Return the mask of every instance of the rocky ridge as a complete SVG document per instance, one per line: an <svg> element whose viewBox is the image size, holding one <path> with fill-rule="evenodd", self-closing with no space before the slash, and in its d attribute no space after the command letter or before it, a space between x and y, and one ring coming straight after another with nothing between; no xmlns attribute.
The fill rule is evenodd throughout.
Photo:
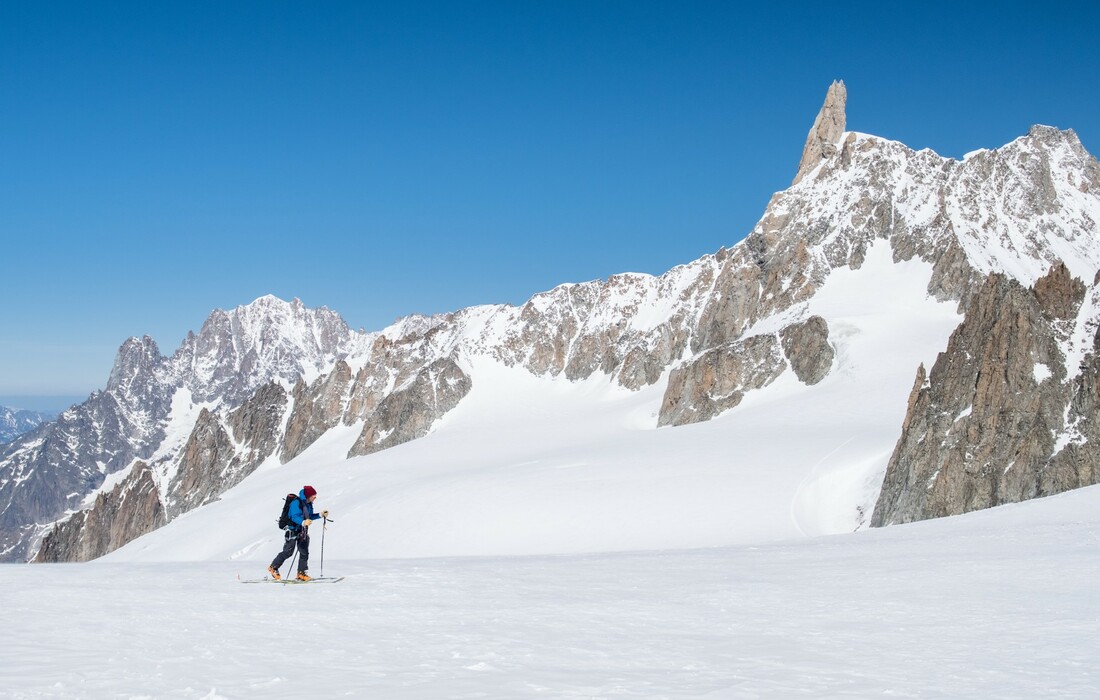
<svg viewBox="0 0 1100 700"><path fill-rule="evenodd" d="M846 87L843 81L834 81L828 90L823 106L815 120L804 146L798 170L791 185L797 185L805 175L823 161L836 155L837 147L845 130L846 122L846 104L847 96Z"/></svg>
<svg viewBox="0 0 1100 700"><path fill-rule="evenodd" d="M890 242L895 260L923 259L934 267L928 293L969 307L988 276L997 272L1024 288L1037 283L1048 268L1063 261L1070 275L1095 274L1100 265L1094 222L1099 215L1100 169L1072 132L1040 127L1003 148L953 160L871 136L843 130L846 92L842 83L833 85L809 138L794 186L773 196L761 220L742 243L657 276L626 274L599 281L559 286L518 306L483 306L432 317L412 316L377 334L353 333L334 313L266 297L232 312L217 311L170 359L161 358L150 339L124 344L107 390L76 409L70 419L86 427L82 431L50 432L39 442L23 441L0 455L0 495L8 494L0 519L6 559L24 558L55 520L98 489L106 475L130 469L130 474L91 508L117 508L142 493L147 471L157 488L159 507L139 500L143 513L126 536L137 536L159 524L158 508L167 519L210 501L268 459L287 462L336 425L362 426L350 455L366 454L427 435L435 421L460 402L478 378L470 373L471 358L485 357L538 374L582 379L598 373L631 390L668 380L657 425L676 425L708 419L736 405L746 392L765 386L788 369L806 385L821 381L833 364L827 319L808 316L807 303L835 268L859 269L868 248L876 239ZM64 524L54 529L39 553L39 560L68 560L103 553L83 545L82 527ZM43 472L71 474L54 492L42 491ZM187 440L167 440L167 427L185 428ZM773 332L757 334L753 327L783 318ZM1089 405L1088 387L1081 385L1079 404ZM93 513L64 521L97 522Z"/></svg>
<svg viewBox="0 0 1100 700"><path fill-rule="evenodd" d="M338 315L326 309L309 310L298 300L288 303L268 296L229 312L215 310L197 335L191 333L172 357L164 357L151 337L128 339L120 348L106 388L79 405L71 407L43 429L0 447L0 561L25 559L56 520L86 507L85 500L102 486L107 478L144 461L154 472L161 497L167 500L168 469L162 463L171 461L165 453L183 446L168 443L166 430L173 425L174 400L182 395L190 405L208 401L229 409L236 408L268 381L291 383L305 376L318 375L330 368L333 356L351 355L372 337L352 332ZM121 484L122 492L131 493L130 484Z"/></svg>
<svg viewBox="0 0 1100 700"><path fill-rule="evenodd" d="M1060 264L1029 288L999 273L990 274L972 301L966 316L929 372L919 367L900 439L890 461L871 524L879 526L958 514L1057 493L1100 482L1097 372L1100 368L1100 274L1089 288Z"/></svg>
<svg viewBox="0 0 1100 700"><path fill-rule="evenodd" d="M57 414L0 406L0 445L9 442L18 436L32 431L55 418Z"/></svg>

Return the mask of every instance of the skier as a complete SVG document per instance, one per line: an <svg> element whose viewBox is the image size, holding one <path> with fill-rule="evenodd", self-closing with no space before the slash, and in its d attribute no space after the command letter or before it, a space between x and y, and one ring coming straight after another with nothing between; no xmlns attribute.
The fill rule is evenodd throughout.
<svg viewBox="0 0 1100 700"><path fill-rule="evenodd" d="M317 495L316 489L307 484L299 493L298 498L291 503L287 512L290 522L286 527L284 547L268 568L268 572L275 580L280 580L281 576L278 570L286 560L291 557L296 545L299 555L298 567L296 579L300 581L308 581L312 579L308 574L309 540L308 529L313 520L317 519L318 515L312 507ZM323 510L318 517L327 518L329 511Z"/></svg>

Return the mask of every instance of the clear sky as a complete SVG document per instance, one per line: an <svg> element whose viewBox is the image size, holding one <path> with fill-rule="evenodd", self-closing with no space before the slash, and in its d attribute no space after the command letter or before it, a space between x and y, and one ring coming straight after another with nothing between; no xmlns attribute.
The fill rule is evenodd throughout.
<svg viewBox="0 0 1100 700"><path fill-rule="evenodd" d="M0 1L0 395L81 395L105 386L117 347L132 335L151 335L167 355L216 308L231 308L269 293L336 310L354 327L378 330L404 314L448 312L479 303L521 303L538 291L628 271L659 273L740 241L751 229L773 193L790 185L804 140L832 79L846 80L849 127L957 158L976 148L1003 146L1037 122L1075 130L1093 154L1100 152L1100 2L777 3L604 1L562 2L22 2Z"/></svg>

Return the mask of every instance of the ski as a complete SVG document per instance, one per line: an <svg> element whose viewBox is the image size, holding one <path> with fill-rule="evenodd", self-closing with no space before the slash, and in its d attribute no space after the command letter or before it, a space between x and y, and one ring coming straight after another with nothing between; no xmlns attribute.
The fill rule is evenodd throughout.
<svg viewBox="0 0 1100 700"><path fill-rule="evenodd" d="M238 577L238 581L242 583L270 583L290 585L297 585L315 583L335 583L344 580L345 576L337 577L317 577L307 581L301 581L292 578L288 579L275 579L268 577L253 579L242 579Z"/></svg>

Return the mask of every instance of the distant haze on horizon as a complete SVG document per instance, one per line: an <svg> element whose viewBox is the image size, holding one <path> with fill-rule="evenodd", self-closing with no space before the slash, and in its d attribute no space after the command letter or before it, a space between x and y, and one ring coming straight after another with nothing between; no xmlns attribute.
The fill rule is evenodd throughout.
<svg viewBox="0 0 1100 700"><path fill-rule="evenodd" d="M61 413L71 406L82 402L87 399L87 395L52 396L48 395L0 395L0 407L23 410L44 412Z"/></svg>
<svg viewBox="0 0 1100 700"><path fill-rule="evenodd" d="M521 303L539 291L625 272L660 273L739 242L755 224L773 193L790 186L807 132L832 80L843 79L848 87L848 127L956 158L976 149L1001 147L1038 123L1075 130L1090 152L1100 147L1100 95L1092 88L1100 68L1100 3L920 3L899 7L864 1L837 7L811 3L743 8L725 2L351 3L242 2L216 6L129 2L110 3L10 3L0 8L0 86L6 123L0 137L6 167L0 171L0 276L8 292L0 315L0 394L51 407L106 386L116 350L128 337L150 335L167 356L217 308L230 309L267 294L337 311L354 328L378 331L400 316L449 312L477 304Z"/></svg>

